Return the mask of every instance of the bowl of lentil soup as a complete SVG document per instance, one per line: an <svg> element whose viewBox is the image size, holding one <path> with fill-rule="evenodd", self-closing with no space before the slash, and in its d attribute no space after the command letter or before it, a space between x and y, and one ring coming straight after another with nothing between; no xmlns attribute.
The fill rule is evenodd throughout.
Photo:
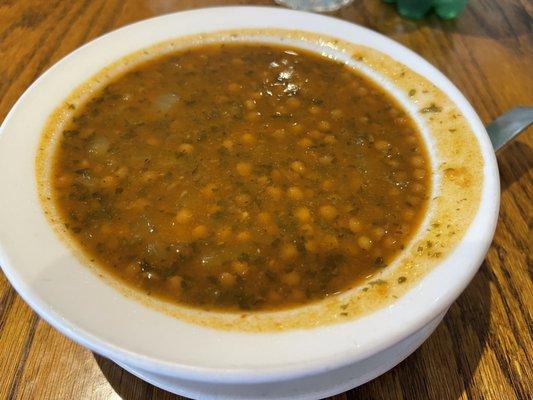
<svg viewBox="0 0 533 400"><path fill-rule="evenodd" d="M125 27L89 43L52 67L28 89L4 121L0 138L0 182L10 189L0 201L3 225L0 229L1 261L6 276L25 300L44 318L69 337L114 360L142 378L174 392L197 398L260 398L318 398L356 386L394 366L423 342L475 273L491 241L497 215L499 192L495 156L480 120L459 91L426 61L394 42L372 31L327 17L280 9L240 7L200 10L163 16Z"/></svg>

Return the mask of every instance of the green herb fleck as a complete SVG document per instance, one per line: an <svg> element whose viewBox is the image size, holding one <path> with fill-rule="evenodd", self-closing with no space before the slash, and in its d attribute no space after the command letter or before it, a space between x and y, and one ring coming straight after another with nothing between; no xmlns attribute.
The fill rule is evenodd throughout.
<svg viewBox="0 0 533 400"><path fill-rule="evenodd" d="M437 113L442 111L442 108L438 106L434 103L433 102L430 106L423 108L419 111L422 113Z"/></svg>
<svg viewBox="0 0 533 400"><path fill-rule="evenodd" d="M383 257L379 256L377 257L376 257L374 261L374 265L378 266L379 267L385 267L384 261Z"/></svg>
<svg viewBox="0 0 533 400"><path fill-rule="evenodd" d="M243 253L245 252L241 253L239 257L238 256L239 261L249 261L250 259L250 255L247 253Z"/></svg>

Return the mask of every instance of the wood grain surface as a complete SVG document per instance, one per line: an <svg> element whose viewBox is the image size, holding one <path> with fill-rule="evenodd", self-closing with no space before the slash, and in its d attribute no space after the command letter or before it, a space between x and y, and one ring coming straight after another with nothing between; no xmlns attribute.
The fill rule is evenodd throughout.
<svg viewBox="0 0 533 400"><path fill-rule="evenodd" d="M533 130L531 129L498 154L502 187L502 200L499 223L493 244L479 272L434 333L415 353L388 373L352 391L336 396L335 400L352 399L533 399L533 346L532 333L533 293L531 257ZM526 0L472 0L458 20L445 22L433 17L418 22L402 19L396 14L393 6L376 0L355 0L353 4L334 15L378 31L400 42L422 55L448 76L467 97L485 123L516 105L533 105L533 45L532 24L533 2ZM110 361L92 353L61 335L42 320L24 303L0 273L0 399L180 399L134 377ZM0 0L0 121L4 117L24 90L51 65L76 48L99 35L134 21L169 12L207 6L233 4L272 4L268 1L116 0Z"/></svg>

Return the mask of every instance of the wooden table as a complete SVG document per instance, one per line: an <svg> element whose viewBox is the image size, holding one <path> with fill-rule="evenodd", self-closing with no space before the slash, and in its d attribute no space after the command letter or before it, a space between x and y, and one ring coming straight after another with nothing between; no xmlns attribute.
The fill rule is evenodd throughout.
<svg viewBox="0 0 533 400"><path fill-rule="evenodd" d="M493 244L483 265L471 284L453 306L434 334L410 357L388 373L335 399L499 399L528 399L533 397L533 357L532 322L533 294L531 253L533 133L531 129L498 155L502 185L502 203L499 223ZM418 22L401 19L392 7L377 0L355 0L354 4L334 15L368 27L391 37L422 55L447 75L469 99L483 120L487 122L515 105L533 105L533 37L531 29L533 4L525 0L473 0L458 20L445 22L434 17ZM0 399L165 399L180 398L141 381L108 360L92 353L64 337L39 318L17 295L4 276L0 274ZM20 95L48 67L76 48L95 37L131 22L161 14L190 8L237 3L271 4L269 1L109 0L64 1L60 0L0 0L0 120L4 117Z"/></svg>

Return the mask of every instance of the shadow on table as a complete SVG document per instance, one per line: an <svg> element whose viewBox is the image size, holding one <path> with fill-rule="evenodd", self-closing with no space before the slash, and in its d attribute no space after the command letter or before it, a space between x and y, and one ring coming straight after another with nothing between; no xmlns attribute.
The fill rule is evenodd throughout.
<svg viewBox="0 0 533 400"><path fill-rule="evenodd" d="M499 152L497 156L500 171L501 187L502 194L515 182L519 180L523 175L528 174L533 167L533 148L524 142L515 140ZM522 135L529 135L533 134L533 127L531 127Z"/></svg>
<svg viewBox="0 0 533 400"><path fill-rule="evenodd" d="M469 394L471 381L484 350L489 330L491 300L489 286L491 275L485 262L480 270L466 290L452 306L443 321L432 335L415 353L389 372L370 382L343 395L338 395L336 399L436 399L459 399L463 393ZM143 400L148 398L155 399L184 399L148 384L124 370L113 362L98 355L93 355L102 372L118 395L125 400Z"/></svg>

